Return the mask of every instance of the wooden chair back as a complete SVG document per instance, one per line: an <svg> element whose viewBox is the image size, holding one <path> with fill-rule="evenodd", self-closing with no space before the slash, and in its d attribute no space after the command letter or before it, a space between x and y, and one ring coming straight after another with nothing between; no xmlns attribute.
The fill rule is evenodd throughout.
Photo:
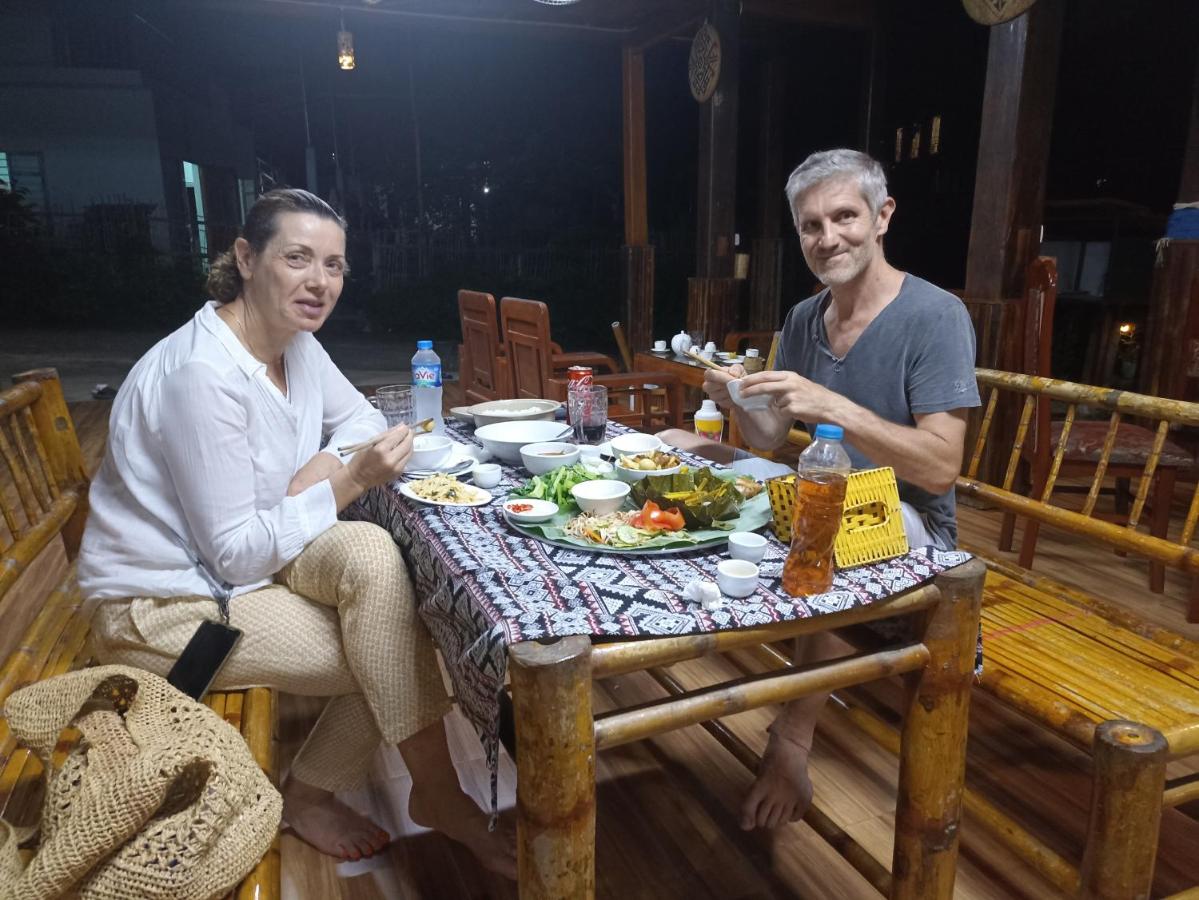
<svg viewBox="0 0 1199 900"><path fill-rule="evenodd" d="M511 392L514 398L544 398L550 396L548 382L552 374L552 355L548 306L544 302L510 297L503 297L500 303L500 315L504 346L507 358Z"/></svg>
<svg viewBox="0 0 1199 900"><path fill-rule="evenodd" d="M506 357L502 356L495 297L490 293L468 290L458 290L458 300L462 338L461 378L466 402L470 404L509 397Z"/></svg>
<svg viewBox="0 0 1199 900"><path fill-rule="evenodd" d="M87 500L88 481L82 454L55 369L40 369L14 376L15 386L0 392L0 452L5 464L0 470L0 586L0 660L7 657L37 611L37 601L16 609L16 591L9 590L61 531L68 560L77 554L88 509Z"/></svg>
<svg viewBox="0 0 1199 900"><path fill-rule="evenodd" d="M722 349L727 352L740 354L748 347L755 347L759 348L771 346L771 342L778 335L777 331L762 330L760 331L737 331L726 334Z"/></svg>

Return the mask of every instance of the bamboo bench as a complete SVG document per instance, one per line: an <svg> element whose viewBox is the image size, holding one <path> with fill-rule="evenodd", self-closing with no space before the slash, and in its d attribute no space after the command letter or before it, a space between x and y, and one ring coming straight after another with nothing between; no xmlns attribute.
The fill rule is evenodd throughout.
<svg viewBox="0 0 1199 900"><path fill-rule="evenodd" d="M91 609L82 602L73 566L87 514L88 477L79 443L55 369L40 369L14 376L15 387L0 392L0 452L7 466L0 470L0 654L0 709L12 692L33 682L89 665L87 642ZM275 780L275 695L269 688L255 688L242 691L210 692L203 701L243 734L257 762ZM23 824L35 819L42 803L43 766L37 757L17 744L4 718L0 716L0 817ZM279 839L233 894L238 898L277 899L280 889ZM80 735L73 728L65 731L55 750L53 764L60 766Z"/></svg>
<svg viewBox="0 0 1199 900"><path fill-rule="evenodd" d="M1076 867L990 807L978 818L1062 892L1090 897L1149 897L1162 807L1178 807L1199 798L1199 777L1166 780L1166 763L1199 753L1199 644L1139 619L1136 615L1013 564L986 558L982 548L966 547L988 562L982 614L985 662L979 689L1093 756L1092 810L1081 868ZM1194 575L1199 572L1199 553L1189 545L1199 518L1199 486L1195 491L1178 541L1144 534L1136 526L1147 500L1162 448L1172 426L1199 424L1199 405L1031 376L979 369L976 376L987 401L967 471L957 482L959 496L976 498L1004 511ZM1121 422L1127 416L1154 423L1154 445L1142 470L1129 522L1123 526L1092 516ZM1053 504L1054 488L1079 407L1108 413L1106 438L1081 512ZM1066 408L1048 471L1035 478L1028 497L1013 489L1025 445L1037 416L1044 428L1051 401ZM1020 410L1013 443L999 486L985 483L978 476L1001 395L1015 395ZM1114 859L1100 859L1095 851L1103 836L1119 835L1124 852Z"/></svg>

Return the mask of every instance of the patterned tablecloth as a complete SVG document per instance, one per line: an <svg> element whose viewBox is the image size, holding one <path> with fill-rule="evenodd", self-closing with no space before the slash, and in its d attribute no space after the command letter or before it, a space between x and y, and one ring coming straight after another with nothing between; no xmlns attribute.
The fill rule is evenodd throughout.
<svg viewBox="0 0 1199 900"><path fill-rule="evenodd" d="M373 489L343 514L348 518L372 521L388 529L402 549L416 586L423 618L442 653L461 709L480 734L492 775L492 800L494 808L499 739L499 694L505 681L509 643L578 633L601 638L631 638L681 635L749 627L825 614L865 605L912 588L969 559L969 554L923 549L880 563L837 572L831 592L800 599L781 592L780 579L786 549L770 533L759 589L749 597L729 600L723 607L709 612L682 597L683 586L695 578L715 579L716 565L724 556L724 547L651 556L604 554L550 545L519 533L506 524L500 506L508 491L527 479L524 471L504 466L502 483L492 490L494 503L483 507L434 507L409 501L393 489ZM470 427L447 422L448 436L477 447Z"/></svg>

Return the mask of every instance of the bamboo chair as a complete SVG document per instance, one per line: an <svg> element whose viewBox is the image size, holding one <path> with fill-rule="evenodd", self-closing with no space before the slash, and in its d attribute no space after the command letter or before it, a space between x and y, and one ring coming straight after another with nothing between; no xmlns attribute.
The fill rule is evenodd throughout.
<svg viewBox="0 0 1199 900"><path fill-rule="evenodd" d="M562 357L551 352L548 310L544 303L505 297L501 302L501 317L514 397L566 400L566 383L556 364ZM615 363L601 354L566 354L567 357L600 357L609 361L611 373L593 375L594 384L609 388L609 419L647 431L668 427L683 427L682 384L675 374L663 372L628 372L618 375Z"/></svg>
<svg viewBox="0 0 1199 900"><path fill-rule="evenodd" d="M460 358L461 379L466 403L471 404L510 397L508 365L500 340L495 298L493 294L463 289L458 292L459 311L463 340Z"/></svg>
<svg viewBox="0 0 1199 900"><path fill-rule="evenodd" d="M633 356L622 324L618 321L613 321L611 326L625 372L633 371Z"/></svg>
<svg viewBox="0 0 1199 900"><path fill-rule="evenodd" d="M1121 420L1121 413L1113 409L1108 420L1075 419L1077 404L1070 404L1063 420L1052 419L1050 398L1043 395L1036 401L1032 419L1021 418L1020 430L1023 464L1030 487L1029 496L1048 503L1055 490L1065 493L1087 492L1081 514L1120 522L1136 530L1147 507L1152 511L1148 529L1154 537L1166 539L1177 472L1194 464L1189 452L1168 439L1169 420L1153 414L1159 421L1156 431ZM1057 279L1056 262L1052 257L1039 257L1030 264L1026 278L1024 345L1025 372L1049 378ZM1032 568L1041 523L1032 518L1026 521L1018 562L1023 568ZM1106 477L1115 479L1115 514L1098 513L1094 508ZM1015 514L1006 512L1000 529L999 550L1012 550ZM1165 583L1165 568L1161 562L1150 561L1150 591L1162 594ZM1090 487L1057 485L1058 478L1091 477ZM1136 498L1128 509L1129 486L1134 478L1139 480Z"/></svg>

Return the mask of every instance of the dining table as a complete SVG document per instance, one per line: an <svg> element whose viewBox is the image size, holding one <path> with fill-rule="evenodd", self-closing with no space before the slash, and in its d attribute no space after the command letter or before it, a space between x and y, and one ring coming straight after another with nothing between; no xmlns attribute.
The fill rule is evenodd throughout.
<svg viewBox="0 0 1199 900"><path fill-rule="evenodd" d="M767 547L754 593L706 609L683 593L689 582L715 579L717 564L727 556L725 542L685 550L616 552L549 543L508 523L502 501L529 477L524 470L505 463L490 502L477 506L442 506L418 502L400 493L401 482L374 489L344 511L343 517L375 522L390 532L401 549L415 585L421 616L440 650L459 708L478 731L491 772L491 803L494 816L502 707L510 701L515 721L519 891L521 898L591 898L595 889L595 754L601 750L742 711L896 675L906 679L891 875L874 860L875 884L896 898L952 897L965 760L965 740L984 568L967 553L915 547L899 557L836 572L829 592L797 598L782 591L781 573L788 550L766 526ZM592 714L592 680L661 666L718 652L861 625L887 619L890 637L835 661L794 667L693 690L636 708ZM447 420L446 435L478 454L482 450L469 424ZM721 467L679 451L686 465ZM626 429L609 422L608 438Z"/></svg>

